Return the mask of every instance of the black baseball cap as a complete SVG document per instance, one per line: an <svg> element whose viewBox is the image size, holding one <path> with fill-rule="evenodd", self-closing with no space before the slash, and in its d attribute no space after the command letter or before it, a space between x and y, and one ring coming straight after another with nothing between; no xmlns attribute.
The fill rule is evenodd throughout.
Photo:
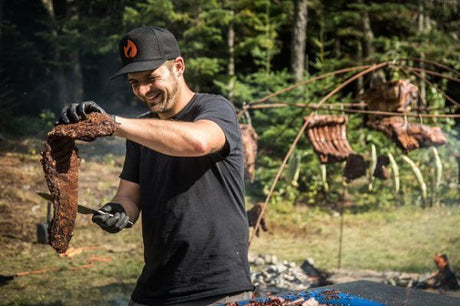
<svg viewBox="0 0 460 306"><path fill-rule="evenodd" d="M152 70L156 69L166 61L181 56L178 42L172 33L165 29L153 26L142 26L131 31L120 40L119 47L120 56L122 63L122 67L118 72L113 75L111 79L128 73Z"/></svg>

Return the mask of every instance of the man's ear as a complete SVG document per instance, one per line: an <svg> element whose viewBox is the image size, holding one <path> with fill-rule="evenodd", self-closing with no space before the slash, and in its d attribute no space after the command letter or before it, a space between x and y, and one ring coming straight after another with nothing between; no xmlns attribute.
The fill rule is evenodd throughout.
<svg viewBox="0 0 460 306"><path fill-rule="evenodd" d="M182 57L177 57L174 62L174 72L178 78L179 77L182 76L185 70L185 65L184 61Z"/></svg>

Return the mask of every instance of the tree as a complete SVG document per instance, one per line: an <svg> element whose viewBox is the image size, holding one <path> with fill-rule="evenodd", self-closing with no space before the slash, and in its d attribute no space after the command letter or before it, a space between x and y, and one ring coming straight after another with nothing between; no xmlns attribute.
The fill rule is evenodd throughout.
<svg viewBox="0 0 460 306"><path fill-rule="evenodd" d="M82 100L83 92L81 67L79 61L79 50L76 48L66 48L60 43L67 30L73 33L73 35L77 34L60 21L61 17L75 23L79 18L79 12L76 1L68 0L65 3L65 13L61 16L56 16L55 5L52 0L42 0L43 5L48 14L50 31L50 36L48 40L51 46L53 57L50 61L52 65L49 70L49 74L54 80L56 84L57 95L53 100L52 110L60 110L67 104Z"/></svg>
<svg viewBox="0 0 460 306"><path fill-rule="evenodd" d="M299 82L303 77L305 66L305 55L306 39L307 23L308 17L307 0L296 0L294 28L292 36L292 43L291 66L291 70L293 73L295 82Z"/></svg>

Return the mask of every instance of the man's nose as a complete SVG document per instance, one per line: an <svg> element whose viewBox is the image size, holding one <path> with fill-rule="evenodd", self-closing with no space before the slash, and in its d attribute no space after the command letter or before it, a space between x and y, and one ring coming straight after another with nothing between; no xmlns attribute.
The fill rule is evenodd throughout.
<svg viewBox="0 0 460 306"><path fill-rule="evenodd" d="M150 84L149 84L144 83L139 85L138 90L140 95L145 95L149 92L151 88Z"/></svg>

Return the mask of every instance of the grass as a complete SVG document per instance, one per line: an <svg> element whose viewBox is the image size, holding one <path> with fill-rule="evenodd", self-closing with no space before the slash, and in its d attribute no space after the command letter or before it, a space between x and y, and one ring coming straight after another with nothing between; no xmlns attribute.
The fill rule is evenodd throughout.
<svg viewBox="0 0 460 306"><path fill-rule="evenodd" d="M0 287L0 305L126 305L143 265L143 255L140 225L136 224L133 228L114 235L105 233L92 223L89 216L79 215L70 248L82 251L70 257L60 256L50 246L36 243L36 224L45 222L46 204L34 192L47 190L39 162L38 149L28 149L18 152L0 152L0 163L3 167L0 176L0 243L2 250L0 257L2 275L11 275L26 271L38 271L19 277ZM432 258L435 253L447 253L454 271L460 271L460 232L457 227L460 222L460 206L456 205L442 207L424 208L407 205L399 208L385 207L358 212L346 209L343 219L343 237L341 267L348 270L368 269L380 271L386 270L423 273L436 271ZM324 270L337 269L338 261L341 216L316 207L290 206L284 202L267 208L267 220L270 231L264 232L252 242L249 252L275 255L280 259L301 263L307 258L314 258L315 265ZM80 198L89 207L97 207L112 196L115 190L122 161L121 155L92 156L90 148L81 148L81 154L85 161L81 165L79 186Z"/></svg>
<svg viewBox="0 0 460 306"><path fill-rule="evenodd" d="M345 213L343 217L343 225L342 248L340 260L340 268L349 270L366 269L381 271L387 270L409 272L425 273L436 269L432 260L433 256L438 253L444 253L449 256L451 265L457 272L460 268L460 232L456 230L460 220L460 207L456 206L446 207L438 207L423 209L418 207L404 206L406 207L382 209L359 214ZM341 217L318 211L313 213L304 207L296 207L290 215L274 216L276 212L268 210L268 220L273 230L269 233L263 233L262 237L254 240L251 246L251 251L255 253L267 253L275 255L281 259L301 263L308 258L313 258L317 267L327 270L338 268L339 258Z"/></svg>

